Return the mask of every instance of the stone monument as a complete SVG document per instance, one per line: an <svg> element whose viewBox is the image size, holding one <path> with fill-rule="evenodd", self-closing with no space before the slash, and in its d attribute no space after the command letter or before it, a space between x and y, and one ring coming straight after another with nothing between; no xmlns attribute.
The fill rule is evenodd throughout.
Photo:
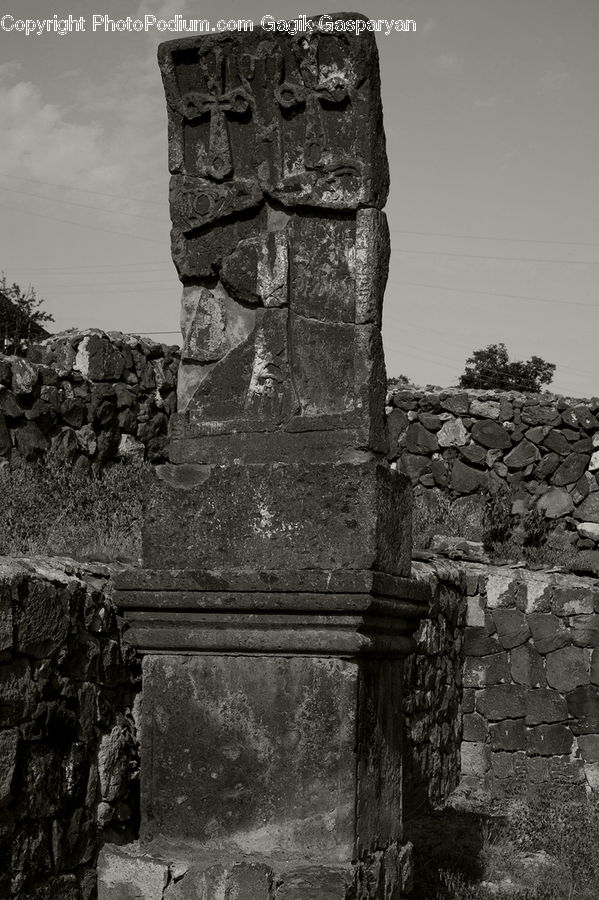
<svg viewBox="0 0 599 900"><path fill-rule="evenodd" d="M148 494L143 543L144 567L119 576L116 595L129 623L128 639L143 655L141 832L139 846L105 849L100 860L100 900L142 897L151 900L398 900L409 877L409 848L402 844L401 807L402 657L412 649L411 637L427 598L410 580L410 495L406 480L386 465L385 372L381 335L381 311L389 257L389 235L383 211L388 185L376 46L372 33L346 30L357 14L335 14L298 36L261 30L189 38L160 45L159 60L168 104L172 255L184 287L181 320L183 339L177 410L171 424L169 464L160 468Z"/></svg>

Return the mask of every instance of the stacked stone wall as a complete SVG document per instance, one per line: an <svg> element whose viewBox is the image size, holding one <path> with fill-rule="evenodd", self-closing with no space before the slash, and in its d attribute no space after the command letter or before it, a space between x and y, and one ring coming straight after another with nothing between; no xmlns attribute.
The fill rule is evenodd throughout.
<svg viewBox="0 0 599 900"><path fill-rule="evenodd" d="M430 586L432 597L428 615L421 623L415 635L416 649L406 660L404 672L404 690L403 705L405 745L404 756L404 804L407 808L425 802L433 805L445 799L459 783L460 775L462 674L464 662L464 629L466 618L466 575L455 567L444 566L439 561L434 569L428 564L414 563L411 577Z"/></svg>
<svg viewBox="0 0 599 900"><path fill-rule="evenodd" d="M599 790L599 585L596 579L554 573L468 563L455 564L438 558L414 565L419 577L431 577L438 588L429 618L421 627L421 637L435 628L439 605L458 590L466 607L463 634L463 660L461 706L456 730L461 733L461 788L498 797L527 794L539 786L552 787L558 785ZM448 671L448 644L439 643L439 655L418 665L418 657L428 650L421 638L406 695L408 699L423 689L429 665L431 686L435 669L442 674ZM445 723L443 688L436 687L426 723L433 735L438 723ZM426 755L425 778L435 779L437 768L431 748L430 762ZM460 677L453 671L450 679L456 685ZM448 720L449 733L456 733L455 725ZM408 718L413 715L408 704Z"/></svg>
<svg viewBox="0 0 599 900"><path fill-rule="evenodd" d="M599 542L599 399L581 401L550 395L456 390L423 391L409 388L389 391L387 408L391 443L389 458L398 469L408 475L417 492L440 491L453 500L508 488L513 498L512 512L521 516L536 508L579 550L593 550Z"/></svg>
<svg viewBox="0 0 599 900"><path fill-rule="evenodd" d="M0 897L18 900L91 900L95 895L95 861L103 838L131 841L138 819L137 780L138 760L133 713L139 678L138 663L130 654L124 657L120 639L121 622L115 615L108 586L109 568L104 566L84 567L69 560L4 560L0 561Z"/></svg>
<svg viewBox="0 0 599 900"><path fill-rule="evenodd" d="M117 332L107 334L98 330L68 332L53 336L29 349L27 358L0 356L0 460L33 462L46 456L49 451L61 461L82 472L97 471L119 458L146 459L155 463L164 462L168 419L176 405L176 380L179 361L177 348Z"/></svg>

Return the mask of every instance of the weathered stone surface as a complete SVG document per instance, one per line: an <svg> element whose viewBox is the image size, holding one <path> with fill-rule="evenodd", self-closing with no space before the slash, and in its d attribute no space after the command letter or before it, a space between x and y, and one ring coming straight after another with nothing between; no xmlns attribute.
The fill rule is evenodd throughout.
<svg viewBox="0 0 599 900"><path fill-rule="evenodd" d="M9 729L4 731L0 731L0 808L8 806L12 799L12 787L14 782L20 734L17 729Z"/></svg>
<svg viewBox="0 0 599 900"><path fill-rule="evenodd" d="M588 495L576 509L573 514L576 519L587 522L599 523L599 491Z"/></svg>
<svg viewBox="0 0 599 900"><path fill-rule="evenodd" d="M525 749L527 739L524 718L520 719L508 719L502 722L494 723L490 725L489 729L491 744L493 751L513 751Z"/></svg>
<svg viewBox="0 0 599 900"><path fill-rule="evenodd" d="M568 707L564 698L555 690L544 688L537 688L526 693L525 704L527 726L565 721L568 717Z"/></svg>
<svg viewBox="0 0 599 900"><path fill-rule="evenodd" d="M521 685L503 684L486 687L476 693L475 709L490 721L498 721L509 718L519 719L525 714L527 693Z"/></svg>
<svg viewBox="0 0 599 900"><path fill-rule="evenodd" d="M9 455L12 448L12 443L9 430L6 423L4 415L0 412L0 456L5 456Z"/></svg>
<svg viewBox="0 0 599 900"><path fill-rule="evenodd" d="M580 734L577 738L578 747L585 761L586 762L595 763L599 762L599 734Z"/></svg>
<svg viewBox="0 0 599 900"><path fill-rule="evenodd" d="M26 395L31 393L38 381L39 374L38 369L27 360L16 357L11 357L12 381L11 386L14 394L19 395Z"/></svg>
<svg viewBox="0 0 599 900"><path fill-rule="evenodd" d="M574 734L588 734L599 733L599 688L594 685L588 684L576 688L566 697L568 711L571 717L570 726Z"/></svg>
<svg viewBox="0 0 599 900"><path fill-rule="evenodd" d="M101 851L98 861L98 889L100 900L127 900L127 898L142 897L146 900L162 900L168 879L168 863L144 855L135 844L123 848L112 845L105 846Z"/></svg>
<svg viewBox="0 0 599 900"><path fill-rule="evenodd" d="M577 526L577 531L580 537L589 539L595 542L599 542L599 523L587 522L580 522Z"/></svg>
<svg viewBox="0 0 599 900"><path fill-rule="evenodd" d="M522 612L516 609L506 609L498 608L493 611L493 618L497 631L497 636L504 649L509 649L514 648L526 642L530 635L530 631L526 618Z"/></svg>
<svg viewBox="0 0 599 900"><path fill-rule="evenodd" d="M506 449L511 446L511 440L509 432L501 425L492 419L484 419L474 423L472 427L472 436L475 441L485 447L491 449Z"/></svg>
<svg viewBox="0 0 599 900"><path fill-rule="evenodd" d="M491 749L489 745L483 742L464 742L461 747L461 772L465 775L483 776L489 770L491 762Z"/></svg>
<svg viewBox="0 0 599 900"><path fill-rule="evenodd" d="M594 612L594 604L595 598L599 598L599 593L588 584L578 585L571 585L566 584L554 585L552 591L552 611L559 616L579 615L583 614L590 615Z"/></svg>
<svg viewBox="0 0 599 900"><path fill-rule="evenodd" d="M588 455L580 453L572 453L565 458L555 472L551 480L554 485L561 486L576 483L584 472L589 461Z"/></svg>
<svg viewBox="0 0 599 900"><path fill-rule="evenodd" d="M559 431L552 429L544 439L543 442L544 446L555 453L561 455L568 455L571 451L570 444L562 433Z"/></svg>
<svg viewBox="0 0 599 900"><path fill-rule="evenodd" d="M594 430L599 428L599 422L588 407L581 405L570 408L562 412L562 418L565 424L574 428L579 427L588 430Z"/></svg>
<svg viewBox="0 0 599 900"><path fill-rule="evenodd" d="M68 601L63 592L59 592L50 584L41 580L31 582L27 593L23 592L16 606L14 617L16 633L15 647L19 652L36 657L50 656L65 640L69 627L69 618Z"/></svg>
<svg viewBox="0 0 599 900"><path fill-rule="evenodd" d="M500 403L497 401L481 401L474 398L470 403L470 412L472 416L484 417L493 420L499 419L500 415Z"/></svg>
<svg viewBox="0 0 599 900"><path fill-rule="evenodd" d="M509 680L509 669L507 653L499 653L483 657L470 657L465 660L463 672L463 682L465 687L482 687L486 685L496 685Z"/></svg>
<svg viewBox="0 0 599 900"><path fill-rule="evenodd" d="M486 627L479 625L472 625L468 624L464 632L464 652L466 656L471 656L480 657L501 652L502 646L495 637L489 637ZM481 613L480 622L484 624L484 616L477 601L478 598L471 598L473 607Z"/></svg>
<svg viewBox="0 0 599 900"><path fill-rule="evenodd" d="M571 628L572 642L579 647L599 647L599 615L594 614L592 615L578 615L572 618L571 623Z"/></svg>
<svg viewBox="0 0 599 900"><path fill-rule="evenodd" d="M570 494L564 488L556 487L551 487L541 495L537 502L537 507L544 513L546 517L551 519L560 517L569 514L575 508Z"/></svg>
<svg viewBox="0 0 599 900"><path fill-rule="evenodd" d="M462 715L463 741L485 742L489 729L488 723L484 717L477 713L469 713Z"/></svg>
<svg viewBox="0 0 599 900"><path fill-rule="evenodd" d="M80 373L94 381L107 381L118 380L122 374L125 365L125 361L121 353L105 338L97 333L92 333L83 338L78 348L74 366Z"/></svg>
<svg viewBox="0 0 599 900"><path fill-rule="evenodd" d="M543 666L542 658L538 651L529 643L511 649L510 656L510 666L512 679L517 684L524 685L530 687L542 687L546 685L546 681Z"/></svg>
<svg viewBox="0 0 599 900"><path fill-rule="evenodd" d="M448 419L437 433L437 440L440 447L448 447L455 446L460 447L465 445L468 441L468 433L461 419Z"/></svg>
<svg viewBox="0 0 599 900"><path fill-rule="evenodd" d="M571 732L564 724L549 724L528 728L526 738L526 747L529 754L551 757L570 753L573 742L573 736Z"/></svg>
<svg viewBox="0 0 599 900"><path fill-rule="evenodd" d="M425 454L437 450L439 446L437 438L432 434L419 422L415 422L408 426L405 436L405 446L410 453L419 454Z"/></svg>
<svg viewBox="0 0 599 900"><path fill-rule="evenodd" d="M558 411L554 408L550 406L528 405L523 410L521 416L523 422L530 425L556 425L562 420Z"/></svg>
<svg viewBox="0 0 599 900"><path fill-rule="evenodd" d="M504 458L505 464L511 469L522 469L534 463L540 459L540 454L538 448L528 440L524 439L509 453Z"/></svg>
<svg viewBox="0 0 599 900"><path fill-rule="evenodd" d="M545 654L565 646L571 642L571 636L561 619L551 613L531 613L528 617L528 625L531 631L535 647L541 653Z"/></svg>
<svg viewBox="0 0 599 900"><path fill-rule="evenodd" d="M408 490L405 481L398 473L376 464L360 463L333 466L301 464L240 467L172 467L172 484L152 480L144 532L144 556L158 568L188 567L191 563L197 568L326 568L376 569L406 575L410 567L409 548L395 537L405 531L409 520Z"/></svg>
<svg viewBox="0 0 599 900"><path fill-rule="evenodd" d="M457 458L452 464L449 484L452 489L460 493L471 493L480 488L483 483L484 476L481 472L466 465Z"/></svg>
<svg viewBox="0 0 599 900"><path fill-rule="evenodd" d="M160 833L197 842L217 850L247 853L264 843L255 835L267 820L271 825L270 846L284 852L304 847L306 852L321 854L332 841L351 854L353 842L353 785L338 783L338 771L351 771L355 722L356 667L340 660L239 657L187 657L147 656L144 665L144 728L159 719L170 724L164 732L153 729L153 741L142 748L142 769L145 841ZM335 822L334 833L328 832L324 824L330 815ZM199 773L181 782L179 772ZM173 696L180 697L181 707L173 708ZM316 718L309 710L318 709Z"/></svg>
<svg viewBox="0 0 599 900"><path fill-rule="evenodd" d="M589 682L590 676L588 654L580 647L565 647L546 654L546 674L548 686L564 693L570 691L579 686Z"/></svg>

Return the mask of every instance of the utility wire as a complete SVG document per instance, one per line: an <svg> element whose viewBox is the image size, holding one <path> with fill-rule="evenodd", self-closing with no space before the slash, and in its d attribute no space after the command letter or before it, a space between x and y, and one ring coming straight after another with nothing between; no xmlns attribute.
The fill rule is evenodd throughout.
<svg viewBox="0 0 599 900"><path fill-rule="evenodd" d="M543 303L562 305L574 305L588 308L599 309L599 301L596 303L586 303L581 301L544 298L528 295L511 294L473 289L448 287L448 286L391 279L389 279L389 283L428 288L460 293L467 293L486 296L497 297L503 297L520 300L528 300Z"/></svg>
<svg viewBox="0 0 599 900"><path fill-rule="evenodd" d="M520 243L546 244L570 246L580 246L599 247L599 242L575 241L568 241L537 239L510 238L494 236L470 234L450 233L415 231L393 228L389 230L393 233L397 233L421 236L446 237L451 238L483 240L492 240L505 242Z"/></svg>
<svg viewBox="0 0 599 900"><path fill-rule="evenodd" d="M125 198L120 194L109 193L80 187L73 185L62 185L48 182L44 180L27 177L9 173L0 172L0 177L15 179L57 188L65 190L73 190L101 196L109 197L121 200L128 199L136 202L162 206L164 202L138 198Z"/></svg>
<svg viewBox="0 0 599 900"><path fill-rule="evenodd" d="M132 217L147 221L150 213L143 215L125 211L112 210L74 201L49 197L25 191L10 188L0 185L0 190L16 194L20 196L25 196L53 203L59 203L80 208L90 209L99 212L110 215L120 215Z"/></svg>
<svg viewBox="0 0 599 900"><path fill-rule="evenodd" d="M392 253L431 255L466 258L479 259L484 259L538 263L552 263L578 265L599 265L599 261L551 259L514 257L508 256L499 256L480 254L472 254L442 251L422 250L407 250L396 248L391 250Z"/></svg>
<svg viewBox="0 0 599 900"><path fill-rule="evenodd" d="M115 236L127 237L163 245L163 240L155 239L133 233L121 232L106 228L85 223L80 223L30 211L19 207L10 207L0 202L0 208L6 209L14 212L27 214L57 222L72 225L78 228L83 228L91 230L100 231Z"/></svg>

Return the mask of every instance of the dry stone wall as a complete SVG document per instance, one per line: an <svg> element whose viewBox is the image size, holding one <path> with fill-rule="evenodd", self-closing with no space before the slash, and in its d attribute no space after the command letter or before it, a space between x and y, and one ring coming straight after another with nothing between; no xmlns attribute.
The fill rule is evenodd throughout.
<svg viewBox="0 0 599 900"><path fill-rule="evenodd" d="M130 840L138 819L137 780L138 760L133 713L140 668L129 650L125 655L120 642L121 622L116 616L108 587L109 567L85 566L66 560L0 560L0 897L18 900L91 900L95 895L95 860L104 837Z"/></svg>
<svg viewBox="0 0 599 900"><path fill-rule="evenodd" d="M421 579L427 575L437 585L429 619L421 625L421 634L407 690L411 743L426 765L422 767L425 779L438 779L438 769L445 766L442 797L453 778L451 741L441 751L440 761L435 760L436 737L424 753L418 750L418 721L411 708L428 683L435 688L423 718L430 733L447 726L447 735L461 733L461 789L500 797L530 792L540 785L599 790L599 585L596 579L561 574L463 562L457 564L438 558L414 565ZM462 652L458 627L456 648L435 636L427 648L425 634L441 634L437 622L450 618L455 590L459 603L466 605ZM461 707L457 730L448 712L455 709L454 694L460 678L455 665L463 651ZM438 656L428 655L439 646Z"/></svg>
<svg viewBox="0 0 599 900"><path fill-rule="evenodd" d="M513 495L513 513L522 516L536 507L580 550L594 550L599 542L599 398L581 402L551 395L455 390L421 391L407 388L389 392L387 397L391 447L389 457L399 470L408 475L417 491L439 490L454 499L508 488Z"/></svg>
<svg viewBox="0 0 599 900"><path fill-rule="evenodd" d="M155 463L164 462L168 417L175 410L178 349L122 333L87 330L58 334L29 349L27 358L0 356L0 460L34 462L50 452L77 471L101 470L106 464L120 458L146 459Z"/></svg>
<svg viewBox="0 0 599 900"><path fill-rule="evenodd" d="M431 600L428 615L420 624L415 636L416 648L407 658L404 670L403 714L404 718L404 804L406 808L420 806L423 801L434 805L446 798L459 783L460 775L462 675L464 664L464 630L466 619L467 576L461 570L438 561L435 566L417 562L412 567L412 577L431 588Z"/></svg>

